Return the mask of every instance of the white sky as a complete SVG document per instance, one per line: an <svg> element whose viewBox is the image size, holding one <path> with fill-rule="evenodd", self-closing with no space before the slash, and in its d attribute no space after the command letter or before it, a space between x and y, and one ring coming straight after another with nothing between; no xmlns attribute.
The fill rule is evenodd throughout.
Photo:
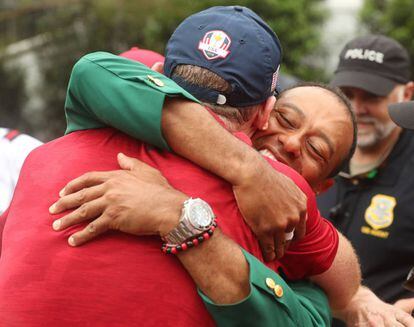
<svg viewBox="0 0 414 327"><path fill-rule="evenodd" d="M326 0L326 6L332 15L325 25L324 29L323 42L328 50L330 55L326 63L326 67L329 73L332 73L338 61L338 56L345 43L357 35L357 18L359 10L363 4L363 0Z"/></svg>

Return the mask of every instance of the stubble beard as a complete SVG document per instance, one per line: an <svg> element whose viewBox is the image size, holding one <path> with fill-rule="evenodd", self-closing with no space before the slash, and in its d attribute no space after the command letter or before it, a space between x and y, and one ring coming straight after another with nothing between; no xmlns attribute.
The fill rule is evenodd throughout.
<svg viewBox="0 0 414 327"><path fill-rule="evenodd" d="M374 125L374 131L368 134L358 135L357 142L357 146L362 150L368 150L373 149L380 144L382 140L386 139L394 130L398 126L391 121L387 123L381 123L375 119L371 118L369 120Z"/></svg>

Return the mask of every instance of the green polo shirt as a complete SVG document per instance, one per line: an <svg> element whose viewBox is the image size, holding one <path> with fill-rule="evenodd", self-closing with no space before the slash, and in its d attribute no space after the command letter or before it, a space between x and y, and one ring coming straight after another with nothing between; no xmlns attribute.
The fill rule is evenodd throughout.
<svg viewBox="0 0 414 327"><path fill-rule="evenodd" d="M229 305L216 305L200 291L199 292L209 312L214 318L218 325L227 327L234 326L279 326L288 327L331 326L331 317L328 300L324 292L316 285L309 281L287 282L279 275L275 272L267 267L252 255L242 249L246 259L250 267L250 293L247 298L237 303Z"/></svg>
<svg viewBox="0 0 414 327"><path fill-rule="evenodd" d="M161 125L162 108L166 96L174 97L179 96L199 103L193 96L169 79L139 63L118 56L103 52L97 52L86 55L77 62L73 69L69 83L65 107L68 133L78 130L91 129L111 126L126 133L132 137L166 150L170 149L162 136ZM248 253L243 252L250 266L250 295L241 302L230 305L216 305L204 295L200 294L208 310L219 326L330 326L331 314L326 296L317 286L307 281L291 283L287 283L277 274ZM274 282L275 287L271 288L268 284L270 279Z"/></svg>
<svg viewBox="0 0 414 327"><path fill-rule="evenodd" d="M184 97L192 101L199 102L196 98L163 75L151 70L144 65L128 59L102 52L97 52L86 55L77 62L72 71L68 87L65 105L65 111L67 123L66 134L78 130L91 129L111 126L135 138L163 149L170 150L162 135L161 126L161 114L166 95L172 97L177 96Z"/></svg>

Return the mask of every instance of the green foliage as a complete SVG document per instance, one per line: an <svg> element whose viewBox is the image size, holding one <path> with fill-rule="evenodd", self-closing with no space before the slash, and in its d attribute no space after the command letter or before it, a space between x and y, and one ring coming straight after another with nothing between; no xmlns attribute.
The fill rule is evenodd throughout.
<svg viewBox="0 0 414 327"><path fill-rule="evenodd" d="M370 32L384 34L397 40L409 51L412 63L414 62L414 0L365 0L364 5L361 11L360 16L363 26L367 28ZM414 78L414 64L413 63L411 72L412 78Z"/></svg>
<svg viewBox="0 0 414 327"><path fill-rule="evenodd" d="M93 51L102 50L118 53L136 45L163 53L167 40L178 24L185 18L193 13L215 5L240 5L249 7L262 16L277 33L284 49L282 72L291 74L303 79L321 79L321 70L310 65L309 55L324 55L320 48L320 29L326 16L326 12L323 7L324 0L240 0L236 1L200 0L117 0L61 0L61 5L49 9L38 18L34 28L36 32L47 36L49 42L36 50L40 59L41 71L45 84L41 92L45 101L44 123L39 129L50 130L50 136L62 134L65 126L63 108L66 87L72 66L83 54ZM71 3L63 6L64 2Z"/></svg>
<svg viewBox="0 0 414 327"><path fill-rule="evenodd" d="M0 87L0 117L1 127L6 127L13 126L11 127L22 129L24 124L21 120L22 114L22 109L25 99L25 95L23 73L18 67L13 67L6 65L5 59L0 59L0 81L6 81L8 82L2 83L2 87ZM16 120L23 123L20 125L15 125ZM24 127L23 129L27 131Z"/></svg>

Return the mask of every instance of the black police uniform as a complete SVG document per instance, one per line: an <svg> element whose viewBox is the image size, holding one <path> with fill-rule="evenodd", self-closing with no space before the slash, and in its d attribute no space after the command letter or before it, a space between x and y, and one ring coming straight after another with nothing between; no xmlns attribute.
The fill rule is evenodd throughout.
<svg viewBox="0 0 414 327"><path fill-rule="evenodd" d="M370 172L363 177L351 178L337 177L335 185L328 191L318 198L318 204L323 216L328 218L351 242L359 256L362 270L363 283L376 293L381 299L387 302L393 302L402 298L412 297L414 295L402 287L408 272L414 263L414 131L403 131L398 141L386 161L376 170Z"/></svg>

